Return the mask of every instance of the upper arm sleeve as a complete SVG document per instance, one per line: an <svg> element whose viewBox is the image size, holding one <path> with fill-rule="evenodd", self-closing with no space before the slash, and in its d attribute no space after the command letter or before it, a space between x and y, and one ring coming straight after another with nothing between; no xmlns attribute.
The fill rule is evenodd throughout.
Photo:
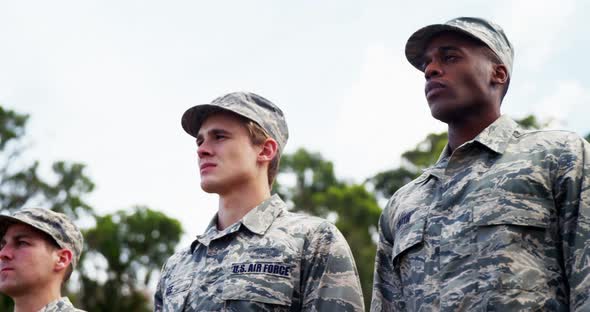
<svg viewBox="0 0 590 312"><path fill-rule="evenodd" d="M163 311L163 295L165 290L164 279L165 274L166 270L166 263L165 263L162 268L160 278L158 283L156 289L154 296L154 312L159 312Z"/></svg>
<svg viewBox="0 0 590 312"><path fill-rule="evenodd" d="M392 234L390 224L391 220L387 207L382 214L379 221L379 239L375 262L374 277L371 307L371 311L402 311L404 307L403 298L401 294L401 285L400 278L393 265L393 246L394 238Z"/></svg>
<svg viewBox="0 0 590 312"><path fill-rule="evenodd" d="M302 282L302 311L364 311L363 297L358 274L352 253L344 237L333 224L324 221L310 237L309 241L304 251Z"/></svg>
<svg viewBox="0 0 590 312"><path fill-rule="evenodd" d="M556 180L556 193L555 198L560 220L560 230L566 273L570 295L570 311L590 311L590 144L580 138L573 147L561 153L559 163L560 170Z"/></svg>

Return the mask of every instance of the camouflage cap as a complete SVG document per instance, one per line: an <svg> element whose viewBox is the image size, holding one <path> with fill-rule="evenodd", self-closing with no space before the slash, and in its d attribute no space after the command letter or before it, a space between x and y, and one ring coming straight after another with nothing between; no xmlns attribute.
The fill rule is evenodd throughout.
<svg viewBox="0 0 590 312"><path fill-rule="evenodd" d="M217 98L208 104L197 105L187 110L183 115L181 121L182 126L186 132L195 137L196 137L201 126L207 117L213 113L224 111L229 111L244 117L253 121L263 128L269 136L276 140L279 146L281 152L288 141L288 129L283 112L274 104L260 95L248 92L233 92Z"/></svg>
<svg viewBox="0 0 590 312"><path fill-rule="evenodd" d="M424 52L428 44L433 37L442 32L449 31L460 33L480 41L490 48L507 68L509 75L511 75L513 65L514 51L511 43L500 26L481 18L469 17L460 17L451 20L443 24L435 24L424 27L415 32L411 35L406 44L405 53L408 60L413 66L422 71L423 57Z"/></svg>
<svg viewBox="0 0 590 312"><path fill-rule="evenodd" d="M0 236L3 236L10 225L17 223L23 223L43 232L53 238L60 248L66 248L73 252L72 262L72 266L75 267L79 261L83 246L83 237L81 232L65 214L52 211L48 209L36 208L30 208L17 211L10 215L0 215Z"/></svg>

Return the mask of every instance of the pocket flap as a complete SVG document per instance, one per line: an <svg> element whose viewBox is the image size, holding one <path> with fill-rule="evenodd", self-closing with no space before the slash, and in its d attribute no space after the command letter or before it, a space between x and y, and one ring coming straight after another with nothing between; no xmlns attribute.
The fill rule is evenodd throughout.
<svg viewBox="0 0 590 312"><path fill-rule="evenodd" d="M396 228L393 248L392 255L393 260L395 261L397 257L405 251L418 244L422 243L424 236L425 225L426 219L423 217L417 219L411 223L404 224L401 228L397 229Z"/></svg>
<svg viewBox="0 0 590 312"><path fill-rule="evenodd" d="M542 228L547 228L549 223L550 216L546 201L536 198L508 196L497 195L492 197L495 199L483 205L474 207L474 224L479 226L494 225L513 225L528 226Z"/></svg>
<svg viewBox="0 0 590 312"><path fill-rule="evenodd" d="M293 279L274 275L258 274L245 274L243 275L232 275L225 281L223 291L221 296L223 300L242 300L279 305L290 306L292 302L293 288Z"/></svg>

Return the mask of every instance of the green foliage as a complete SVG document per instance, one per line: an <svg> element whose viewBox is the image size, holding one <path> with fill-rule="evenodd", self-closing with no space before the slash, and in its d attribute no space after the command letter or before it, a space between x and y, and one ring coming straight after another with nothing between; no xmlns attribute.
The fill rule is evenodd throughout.
<svg viewBox="0 0 590 312"><path fill-rule="evenodd" d="M167 257L172 254L182 232L179 221L170 218L159 212L143 207L118 212L104 216L97 216L92 208L85 200L85 196L93 191L95 185L85 172L85 166L79 163L55 162L52 166L53 175L51 182L40 176L38 160L28 164L22 162L22 155L25 150L25 132L28 116L0 107L0 211L5 212L32 206L41 206L65 213L76 221L81 217L94 218L97 226L85 231L85 250L78 268L80 289L67 294L75 304L91 312L106 311L151 311L150 303L151 295L147 290L147 285L153 281ZM12 311L12 300L0 294L0 311ZM101 271L105 274L100 280L96 275Z"/></svg>
<svg viewBox="0 0 590 312"><path fill-rule="evenodd" d="M370 178L366 181L372 184L378 196L382 198L389 198L400 188L418 176L416 171L400 167L400 168L388 170L383 172L381 172Z"/></svg>
<svg viewBox="0 0 590 312"><path fill-rule="evenodd" d="M7 110L0 106L0 125L2 125L0 128L0 150L4 150L8 143L15 141L19 139L24 135L26 123L29 117L28 115L20 114L15 112L11 110Z"/></svg>
<svg viewBox="0 0 590 312"><path fill-rule="evenodd" d="M382 198L389 198L400 188L409 182L420 174L421 170L429 167L435 164L448 141L448 132L430 134L422 141L415 146L414 149L407 151L402 154L402 165L401 167L381 172L366 180L372 184L377 194ZM542 123L533 115L530 115L515 121L526 129L540 129L547 126L548 122Z"/></svg>
<svg viewBox="0 0 590 312"><path fill-rule="evenodd" d="M296 179L296 184L292 187L288 188L282 187L279 183L275 183L274 190L281 195L281 197L294 203L294 211L304 211L313 215L325 217L330 211L323 206L317 204L314 200L314 194L318 194L326 191L330 187L339 186L343 184L337 180L334 173L332 162L324 160L319 153L311 153L303 149L298 149L294 154L286 154L281 157L280 173L294 174Z"/></svg>
<svg viewBox="0 0 590 312"><path fill-rule="evenodd" d="M414 170L427 168L436 162L438 158L448 141L448 134L445 132L441 133L435 134L430 134L412 150L404 152L401 158L410 163L414 169Z"/></svg>
<svg viewBox="0 0 590 312"><path fill-rule="evenodd" d="M381 209L377 203L373 194L369 193L366 189L364 185L343 185L339 186L329 187L325 192L316 194L315 199L318 204L337 214L336 225L345 237L350 246L357 265L365 299L365 304L368 306L370 302L373 278L373 267L376 251L376 246L371 234L377 231L376 226L381 213Z"/></svg>
<svg viewBox="0 0 590 312"><path fill-rule="evenodd" d="M526 129L540 129L546 126L547 126L547 123L543 124L533 115L529 115L521 119L515 120L519 125Z"/></svg>
<svg viewBox="0 0 590 312"><path fill-rule="evenodd" d="M274 185L284 199L293 204L293 210L331 219L336 215L336 225L346 238L351 248L359 273L365 299L365 303L368 307L371 299L373 268L376 246L372 238L381 211L373 195L368 192L363 185L351 185L336 179L332 162L323 159L319 153L311 153L303 149L299 149L293 154L287 154L282 157L280 175L291 174L295 175L295 185L289 187Z"/></svg>
<svg viewBox="0 0 590 312"><path fill-rule="evenodd" d="M84 280L82 291L83 295L82 304L89 312L96 311L152 311L147 305L150 297L140 291L147 287L155 273L157 275L167 258L174 252L174 248L180 237L182 230L180 222L161 213L144 207L136 207L131 211L121 211L96 218L96 227L86 232L85 237L89 250L94 251L86 257L87 261L91 261L99 255L109 263L106 275L110 277L104 284L88 279Z"/></svg>
<svg viewBox="0 0 590 312"><path fill-rule="evenodd" d="M590 132L585 138L589 143L590 141Z"/></svg>

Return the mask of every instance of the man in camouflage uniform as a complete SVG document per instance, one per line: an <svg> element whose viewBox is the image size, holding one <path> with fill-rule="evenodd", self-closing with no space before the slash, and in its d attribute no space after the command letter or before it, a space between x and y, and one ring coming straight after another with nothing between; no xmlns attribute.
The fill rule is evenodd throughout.
<svg viewBox="0 0 590 312"><path fill-rule="evenodd" d="M457 18L446 23L428 26L415 32L406 43L406 56L410 63L425 74L425 94L433 117L448 124L449 141L436 164L394 194L382 214L379 225L380 239L376 261L372 311L590 311L590 148L588 143L575 134L564 131L525 131L512 120L500 114L500 106L511 76L513 49L502 29L493 23L477 18Z"/></svg>
<svg viewBox="0 0 590 312"><path fill-rule="evenodd" d="M83 311L74 308L68 298L61 296L61 287L68 279L79 261L83 245L83 237L80 231L66 215L46 209L33 208L20 210L11 215L0 215L0 222L0 287L0 291L14 299L15 312L72 312Z"/></svg>
<svg viewBox="0 0 590 312"><path fill-rule="evenodd" d="M288 137L287 125L281 110L267 99L252 93L236 92L217 98L210 104L198 105L187 110L182 117L182 125L185 131L196 138L202 190L219 195L218 212L202 235L198 236L191 246L173 255L164 266L155 297L155 311L364 311L363 300L357 270L349 247L341 233L329 222L319 218L291 213L278 195L270 195L271 186L278 169L279 159Z"/></svg>

